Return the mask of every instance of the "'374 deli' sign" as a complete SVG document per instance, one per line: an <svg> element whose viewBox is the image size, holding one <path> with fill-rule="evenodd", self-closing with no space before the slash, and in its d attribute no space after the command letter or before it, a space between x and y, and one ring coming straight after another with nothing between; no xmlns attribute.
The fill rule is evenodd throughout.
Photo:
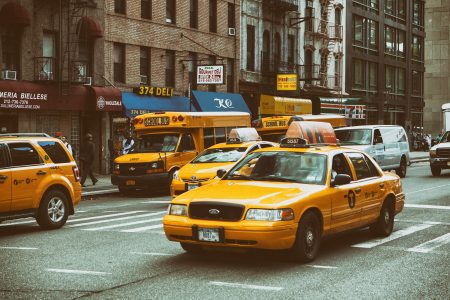
<svg viewBox="0 0 450 300"><path fill-rule="evenodd" d="M6 91L0 91L0 108L13 109L29 109L36 110L41 109L41 105L46 103L48 100L48 94L46 93L13 92Z"/></svg>

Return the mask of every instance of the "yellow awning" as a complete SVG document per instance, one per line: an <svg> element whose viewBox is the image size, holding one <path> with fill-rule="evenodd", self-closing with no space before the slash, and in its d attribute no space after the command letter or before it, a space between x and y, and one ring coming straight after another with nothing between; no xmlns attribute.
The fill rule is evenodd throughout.
<svg viewBox="0 0 450 300"><path fill-rule="evenodd" d="M304 99L281 97L261 94L260 99L260 115L289 115L308 114L312 114L312 101L308 99Z"/></svg>

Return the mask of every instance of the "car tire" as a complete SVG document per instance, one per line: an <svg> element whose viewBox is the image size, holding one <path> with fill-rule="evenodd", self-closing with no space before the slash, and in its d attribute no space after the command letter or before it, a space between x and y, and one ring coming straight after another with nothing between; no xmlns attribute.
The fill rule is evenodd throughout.
<svg viewBox="0 0 450 300"><path fill-rule="evenodd" d="M194 244L180 242L180 246L181 246L183 250L190 254L200 254L202 252L202 248L198 245Z"/></svg>
<svg viewBox="0 0 450 300"><path fill-rule="evenodd" d="M370 226L370 229L375 236L380 237L387 237L392 233L394 224L394 215L395 217L394 209L394 205L391 199L386 199L380 211L380 214L376 222Z"/></svg>
<svg viewBox="0 0 450 300"><path fill-rule="evenodd" d="M431 171L432 175L436 177L441 175L441 168L438 166L431 166Z"/></svg>
<svg viewBox="0 0 450 300"><path fill-rule="evenodd" d="M405 157L402 157L401 160L399 168L396 169L396 173L400 178L404 178L406 177L407 167L407 163Z"/></svg>
<svg viewBox="0 0 450 300"><path fill-rule="evenodd" d="M36 219L37 223L44 229L57 229L63 226L66 222L68 218L69 214L69 208L67 196L61 191L57 190L51 190L46 192L44 196L41 201L37 214Z"/></svg>
<svg viewBox="0 0 450 300"><path fill-rule="evenodd" d="M306 212L301 219L297 230L295 242L291 250L293 260L299 262L308 262L313 261L316 257L318 253L320 247L321 237L321 223L318 216L313 212Z"/></svg>

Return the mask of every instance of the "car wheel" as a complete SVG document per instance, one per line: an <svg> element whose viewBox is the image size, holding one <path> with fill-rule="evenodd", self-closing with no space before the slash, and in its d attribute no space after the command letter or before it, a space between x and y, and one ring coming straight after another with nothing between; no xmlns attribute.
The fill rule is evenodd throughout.
<svg viewBox="0 0 450 300"><path fill-rule="evenodd" d="M184 249L183 250L190 254L200 254L202 252L202 248L198 245L194 244L180 242L180 246Z"/></svg>
<svg viewBox="0 0 450 300"><path fill-rule="evenodd" d="M297 230L296 239L294 244L291 250L293 259L299 262L308 262L313 261L316 257L320 246L321 238L321 234L320 221L318 217L315 213L311 212L307 212L302 218L300 222Z"/></svg>
<svg viewBox="0 0 450 300"><path fill-rule="evenodd" d="M39 209L37 215L36 219L38 223L42 228L47 229L56 229L62 227L66 222L68 218L69 213L68 200L66 196L62 191L56 190L51 190L46 193L41 201Z"/></svg>
<svg viewBox="0 0 450 300"><path fill-rule="evenodd" d="M405 157L402 157L401 160L400 165L398 169L396 169L396 174L401 178L405 178L406 176L407 167L407 163Z"/></svg>
<svg viewBox="0 0 450 300"><path fill-rule="evenodd" d="M378 218L376 222L370 228L372 232L375 236L385 237L390 235L392 233L394 224L394 209L393 204L391 200L386 200L383 205Z"/></svg>
<svg viewBox="0 0 450 300"><path fill-rule="evenodd" d="M437 166L431 166L431 169L432 175L436 177L441 175L441 168Z"/></svg>

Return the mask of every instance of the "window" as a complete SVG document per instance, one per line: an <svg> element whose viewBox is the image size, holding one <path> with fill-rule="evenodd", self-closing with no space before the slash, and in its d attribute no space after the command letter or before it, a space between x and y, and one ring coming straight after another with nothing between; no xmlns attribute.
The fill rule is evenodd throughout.
<svg viewBox="0 0 450 300"><path fill-rule="evenodd" d="M213 55L209 55L209 59L208 60L210 65L215 65L216 63L216 57ZM216 85L212 84L208 85L208 91L213 92L217 91L216 90Z"/></svg>
<svg viewBox="0 0 450 300"><path fill-rule="evenodd" d="M214 145L214 129L212 128L205 128L203 129L204 141L204 149L208 148L213 145Z"/></svg>
<svg viewBox="0 0 450 300"><path fill-rule="evenodd" d="M42 161L36 150L28 143L10 143L9 146L12 162L12 166L16 166L37 165L42 163Z"/></svg>
<svg viewBox="0 0 450 300"><path fill-rule="evenodd" d="M378 22L377 22L373 20L369 20L368 22L369 28L369 48L373 50L378 50Z"/></svg>
<svg viewBox="0 0 450 300"><path fill-rule="evenodd" d="M209 31L212 32L216 33L217 31L217 0L210 0L209 3Z"/></svg>
<svg viewBox="0 0 450 300"><path fill-rule="evenodd" d="M413 0L413 9L412 18L413 24L422 29L424 24L424 5L422 0Z"/></svg>
<svg viewBox="0 0 450 300"><path fill-rule="evenodd" d="M335 11L335 37L338 38L342 38L343 36L341 31L342 29L341 23L342 25L341 9L339 8L338 7Z"/></svg>
<svg viewBox="0 0 450 300"><path fill-rule="evenodd" d="M175 51L170 50L166 50L166 56L165 54L166 60L165 80L165 85L168 87L175 87Z"/></svg>
<svg viewBox="0 0 450 300"><path fill-rule="evenodd" d="M354 38L353 40L355 45L362 46L364 46L364 39L365 23L365 19L362 17L356 15L354 16L353 25Z"/></svg>
<svg viewBox="0 0 450 300"><path fill-rule="evenodd" d="M340 81L341 83L341 58L337 55L336 57L335 55L334 67L335 83L335 87L339 87L341 86Z"/></svg>
<svg viewBox="0 0 450 300"><path fill-rule="evenodd" d="M70 159L65 151L62 147L58 142L38 142L38 144L42 147L53 162L54 163L66 163L70 162Z"/></svg>
<svg viewBox="0 0 450 300"><path fill-rule="evenodd" d="M275 71L277 71L281 61L281 37L279 33L277 32L275 33L274 42L274 59Z"/></svg>
<svg viewBox="0 0 450 300"><path fill-rule="evenodd" d="M293 35L288 35L288 62L289 66L293 68L295 65L295 36Z"/></svg>
<svg viewBox="0 0 450 300"><path fill-rule="evenodd" d="M195 151L195 145L192 137L191 134L183 134L181 139L179 148L179 152L184 152Z"/></svg>
<svg viewBox="0 0 450 300"><path fill-rule="evenodd" d="M10 28L4 31L1 36L2 54L2 70L10 70L20 72L20 63L21 59L20 59L22 51L21 50L21 37L22 39L21 29L17 28ZM19 73L16 73L16 78L20 79Z"/></svg>
<svg viewBox="0 0 450 300"><path fill-rule="evenodd" d="M191 86L191 90L193 90L197 89L197 81L196 77L197 67L197 53L191 52L189 52L189 63L188 67L189 73L189 81Z"/></svg>
<svg viewBox="0 0 450 300"><path fill-rule="evenodd" d="M423 82L423 73L413 70L412 73L412 94L416 96L423 96L423 88L422 90Z"/></svg>
<svg viewBox="0 0 450 300"><path fill-rule="evenodd" d="M234 28L236 27L235 17L235 5L232 3L228 3L228 28Z"/></svg>
<svg viewBox="0 0 450 300"><path fill-rule="evenodd" d="M363 61L358 59L354 59L353 65L354 67L353 77L354 75L353 82L354 88L363 89L365 84L365 70L364 66Z"/></svg>
<svg viewBox="0 0 450 300"><path fill-rule="evenodd" d="M358 180L360 180L368 178L373 177L373 174L368 165L363 155L364 154L356 153L348 153L348 155L354 167L357 179Z"/></svg>
<svg viewBox="0 0 450 300"><path fill-rule="evenodd" d="M124 44L114 43L113 49L114 77L114 81L117 82L121 83L125 83L125 46Z"/></svg>
<svg viewBox="0 0 450 300"><path fill-rule="evenodd" d="M198 27L198 0L190 0L189 12L190 14L190 27L193 28L197 29Z"/></svg>
<svg viewBox="0 0 450 300"><path fill-rule="evenodd" d="M234 92L234 60L232 59L227 59L227 66L226 70L227 74L227 92L232 93Z"/></svg>
<svg viewBox="0 0 450 300"><path fill-rule="evenodd" d="M141 18L146 19L152 19L152 1L150 0L141 0Z"/></svg>
<svg viewBox="0 0 450 300"><path fill-rule="evenodd" d="M400 68L398 69L397 70L397 79L396 88L397 86L396 92L403 95L405 94L405 70Z"/></svg>
<svg viewBox="0 0 450 300"><path fill-rule="evenodd" d="M0 169L3 168L7 167L8 163L7 160L6 151L5 153L6 148L5 145L1 144L0 145Z"/></svg>
<svg viewBox="0 0 450 300"><path fill-rule="evenodd" d="M362 48L369 49L373 51L378 51L378 24L375 20L368 19L355 15L353 22L353 45L359 47L357 48Z"/></svg>
<svg viewBox="0 0 450 300"><path fill-rule="evenodd" d="M270 42L270 35L268 30L265 30L263 34L262 54L262 70L264 74L270 70L270 47L271 49Z"/></svg>
<svg viewBox="0 0 450 300"><path fill-rule="evenodd" d="M421 61L423 60L422 57L422 38L418 36L414 35L413 34L412 41L412 55L413 59Z"/></svg>
<svg viewBox="0 0 450 300"><path fill-rule="evenodd" d="M384 8L385 13L392 15L394 15L394 0L386 0L385 3L385 10Z"/></svg>
<svg viewBox="0 0 450 300"><path fill-rule="evenodd" d="M247 66L246 66L248 71L254 71L255 67L255 27L251 25L247 25Z"/></svg>
<svg viewBox="0 0 450 300"><path fill-rule="evenodd" d="M395 92L395 68L387 65L386 67L385 65L385 88L388 92L393 93Z"/></svg>
<svg viewBox="0 0 450 300"><path fill-rule="evenodd" d="M126 14L126 1L124 0L115 0L114 2L115 4L114 9L115 13L124 14Z"/></svg>
<svg viewBox="0 0 450 300"><path fill-rule="evenodd" d="M395 29L391 27L387 26L385 26L385 53L388 54L395 55L395 33Z"/></svg>
<svg viewBox="0 0 450 300"><path fill-rule="evenodd" d="M397 55L401 57L405 57L406 53L405 49L406 37L406 32L401 30L398 30L397 33L398 33L397 38Z"/></svg>
<svg viewBox="0 0 450 300"><path fill-rule="evenodd" d="M378 89L378 65L375 63L369 62L369 90L372 91L377 91Z"/></svg>
<svg viewBox="0 0 450 300"><path fill-rule="evenodd" d="M379 177L380 175L380 174L376 167L370 159L365 155L364 156L365 160L368 167L370 171L370 177Z"/></svg>
<svg viewBox="0 0 450 300"><path fill-rule="evenodd" d="M332 168L331 174L333 179L339 174L344 174L348 175L352 178L352 173L350 169L350 167L347 160L344 155L345 154L338 154L333 157Z"/></svg>
<svg viewBox="0 0 450 300"><path fill-rule="evenodd" d="M176 0L166 0L166 23L175 24L176 24Z"/></svg>
<svg viewBox="0 0 450 300"><path fill-rule="evenodd" d="M150 58L151 56L151 52L150 48L146 47L140 47L140 68L141 84L150 84L151 80L149 79L151 79L150 72L151 74L150 65L151 62Z"/></svg>
<svg viewBox="0 0 450 300"><path fill-rule="evenodd" d="M43 37L43 59L39 75L41 79L51 80L51 79L55 78L55 74L56 68L55 69L56 61L56 37L55 33L51 32L44 32Z"/></svg>

